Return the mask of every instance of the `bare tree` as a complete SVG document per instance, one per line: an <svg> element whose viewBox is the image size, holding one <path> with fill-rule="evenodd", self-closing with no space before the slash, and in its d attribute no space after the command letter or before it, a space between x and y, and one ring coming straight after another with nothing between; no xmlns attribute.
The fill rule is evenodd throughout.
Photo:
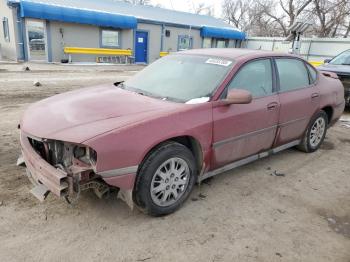
<svg viewBox="0 0 350 262"><path fill-rule="evenodd" d="M289 27L295 22L296 18L300 17L301 16L303 11L312 3L312 0L279 0L279 2L280 6L285 13L288 17L288 27Z"/></svg>
<svg viewBox="0 0 350 262"><path fill-rule="evenodd" d="M211 6L204 5L206 4L202 2L197 5L193 5L195 4L192 2L193 6L193 10L195 14L209 15L209 16L213 15L213 7Z"/></svg>
<svg viewBox="0 0 350 262"><path fill-rule="evenodd" d="M251 16L251 15L254 10L254 1L252 0L224 0L223 5L222 3L223 15L224 19L225 19L231 24L232 24L237 28L241 30L245 31L249 30L249 25L252 25L253 16Z"/></svg>
<svg viewBox="0 0 350 262"><path fill-rule="evenodd" d="M343 37L345 38L349 37L350 31L350 18L349 21L346 27L345 32Z"/></svg>
<svg viewBox="0 0 350 262"><path fill-rule="evenodd" d="M337 36L338 29L345 23L346 16L349 15L347 8L348 0L313 0L314 7L315 25L315 31L319 37L333 37Z"/></svg>
<svg viewBox="0 0 350 262"><path fill-rule="evenodd" d="M305 33L308 35L316 35L320 37L350 37L350 0L224 0L223 5L223 18L236 27L247 32L251 35L262 36L287 36L289 29L293 23L299 19L306 20L313 20L314 26Z"/></svg>
<svg viewBox="0 0 350 262"><path fill-rule="evenodd" d="M280 29L282 36L288 36L288 29L296 20L298 18L302 16L307 7L309 7L313 0L266 0L264 1L260 0L256 2L263 8L263 12L266 16L271 18L273 22L277 24Z"/></svg>
<svg viewBox="0 0 350 262"><path fill-rule="evenodd" d="M242 30L247 30L252 32L255 34L259 34L264 32L269 35L287 36L289 27L295 22L296 18L302 15L304 10L311 5L312 0L237 0L225 0L223 4L223 17L230 23Z"/></svg>

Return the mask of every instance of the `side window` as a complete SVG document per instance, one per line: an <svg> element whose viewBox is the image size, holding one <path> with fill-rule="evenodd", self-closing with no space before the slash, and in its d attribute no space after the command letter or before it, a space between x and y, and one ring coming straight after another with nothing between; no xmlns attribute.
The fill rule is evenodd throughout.
<svg viewBox="0 0 350 262"><path fill-rule="evenodd" d="M101 34L101 46L103 47L112 48L110 47L118 48L120 47L119 38L119 31L115 30L110 30L102 29Z"/></svg>
<svg viewBox="0 0 350 262"><path fill-rule="evenodd" d="M312 84L316 81L317 77L317 73L315 69L308 64L306 62L306 65L308 69L310 76L310 84Z"/></svg>
<svg viewBox="0 0 350 262"><path fill-rule="evenodd" d="M280 91L288 91L297 89L305 87L309 85L309 77L304 62L300 60L291 58L289 59L276 59L276 62L278 73L280 84Z"/></svg>
<svg viewBox="0 0 350 262"><path fill-rule="evenodd" d="M240 89L244 89L252 93L252 97L257 97L266 96L272 94L272 70L271 63L270 59L263 59L250 62L242 67L234 77L233 81L229 85L228 89L233 89L235 88Z"/></svg>
<svg viewBox="0 0 350 262"><path fill-rule="evenodd" d="M3 30L4 38L6 42L10 42L9 29L8 18L4 17L3 18L2 22Z"/></svg>

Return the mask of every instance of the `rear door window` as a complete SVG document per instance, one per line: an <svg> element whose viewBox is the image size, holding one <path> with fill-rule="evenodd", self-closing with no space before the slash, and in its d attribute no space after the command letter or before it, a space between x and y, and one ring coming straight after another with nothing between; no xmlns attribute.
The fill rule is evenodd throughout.
<svg viewBox="0 0 350 262"><path fill-rule="evenodd" d="M303 61L298 59L288 58L284 59L279 57L276 61L277 68L280 86L280 91L284 92L285 91L289 91L298 89L309 86L309 76L307 70Z"/></svg>
<svg viewBox="0 0 350 262"><path fill-rule="evenodd" d="M315 69L313 67L306 63L306 65L308 69L310 76L310 84L312 84L316 82L317 78L317 73Z"/></svg>
<svg viewBox="0 0 350 262"><path fill-rule="evenodd" d="M242 89L246 90L250 92L254 98L259 97L270 95L272 94L273 81L272 80L272 68L270 59L260 59L248 63L243 66L234 77L232 81L229 85L228 89Z"/></svg>

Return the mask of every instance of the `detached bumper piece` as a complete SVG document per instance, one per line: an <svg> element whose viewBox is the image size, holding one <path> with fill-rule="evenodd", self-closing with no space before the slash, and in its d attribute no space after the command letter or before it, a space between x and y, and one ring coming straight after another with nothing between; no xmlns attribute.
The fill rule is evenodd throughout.
<svg viewBox="0 0 350 262"><path fill-rule="evenodd" d="M27 175L31 181L35 186L30 192L41 201L45 199L49 192L51 192L55 195L59 197L63 197L67 195L69 186L68 177L67 173L59 168L55 168L43 159L33 148L29 142L28 138L22 131L20 136L22 151L22 155L26 165L27 169Z"/></svg>

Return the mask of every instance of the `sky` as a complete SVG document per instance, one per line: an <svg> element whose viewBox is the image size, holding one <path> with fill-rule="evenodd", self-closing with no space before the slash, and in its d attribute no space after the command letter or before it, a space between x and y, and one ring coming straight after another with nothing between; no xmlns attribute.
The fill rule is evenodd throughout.
<svg viewBox="0 0 350 262"><path fill-rule="evenodd" d="M175 10L189 12L187 11L193 12L193 5L197 7L200 3L204 3L207 6L212 6L214 10L214 16L219 17L221 17L221 8L222 0L151 0L151 4L155 5L160 4L162 7Z"/></svg>

